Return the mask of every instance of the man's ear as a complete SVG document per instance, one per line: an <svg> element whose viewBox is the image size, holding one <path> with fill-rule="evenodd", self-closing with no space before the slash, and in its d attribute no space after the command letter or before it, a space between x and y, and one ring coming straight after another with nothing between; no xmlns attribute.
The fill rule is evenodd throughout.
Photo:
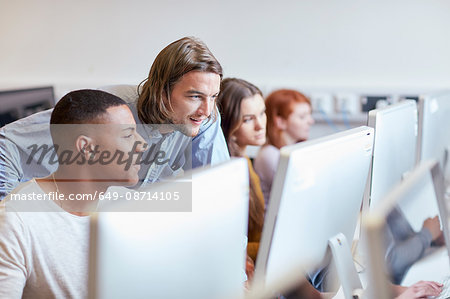
<svg viewBox="0 0 450 299"><path fill-rule="evenodd" d="M90 154L88 153L94 150L94 147L92 138L85 135L81 135L77 137L75 145L77 151L80 152L85 155L86 155Z"/></svg>
<svg viewBox="0 0 450 299"><path fill-rule="evenodd" d="M276 127L280 130L286 130L287 128L287 120L286 120L280 116L275 116L274 121Z"/></svg>

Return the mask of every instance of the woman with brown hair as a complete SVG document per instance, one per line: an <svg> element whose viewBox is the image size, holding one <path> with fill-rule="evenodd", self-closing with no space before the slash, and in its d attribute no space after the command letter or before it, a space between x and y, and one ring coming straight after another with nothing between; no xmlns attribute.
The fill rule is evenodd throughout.
<svg viewBox="0 0 450 299"><path fill-rule="evenodd" d="M264 196L266 207L268 204L272 183L278 165L280 148L284 146L307 140L309 136L310 127L314 122L310 100L304 95L296 90L286 89L273 91L266 99L267 127L267 144L262 147L254 161L255 171L259 175L261 182L261 186Z"/></svg>
<svg viewBox="0 0 450 299"><path fill-rule="evenodd" d="M264 219L264 198L261 189L259 179L254 170L251 161L245 154L246 147L249 145L263 145L266 140L266 119L264 99L261 92L257 87L250 83L241 79L231 78L227 78L222 81L221 92L220 91L218 102L222 116L222 121L221 125L228 147L231 156L247 158L249 167L250 186L248 240L247 253L255 262L259 246Z"/></svg>
<svg viewBox="0 0 450 299"><path fill-rule="evenodd" d="M247 254L253 261L247 260L246 272L251 281L253 269L253 263L256 259L259 247L264 220L265 207L263 194L261 190L259 178L253 169L251 160L245 154L246 147L250 145L259 146L263 145L266 140L266 110L263 97L261 92L257 87L250 83L241 79L229 78L223 80L218 102L222 116L222 128L231 156L238 157L244 157L248 160L250 183L249 216ZM296 290L303 298L320 298L320 294L308 283L302 283L300 287Z"/></svg>

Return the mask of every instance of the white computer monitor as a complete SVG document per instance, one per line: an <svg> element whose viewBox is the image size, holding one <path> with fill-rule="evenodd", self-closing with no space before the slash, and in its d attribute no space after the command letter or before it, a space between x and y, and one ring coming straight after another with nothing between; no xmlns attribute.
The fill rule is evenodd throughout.
<svg viewBox="0 0 450 299"><path fill-rule="evenodd" d="M103 212L92 218L90 259L89 298L239 298L243 295L245 275L246 247L245 248L248 221L249 187L248 167L246 159L234 159L228 162L214 167L195 170L191 175L172 182L165 182L139 191L166 195L174 189L170 187L177 182L192 184L192 194L179 194L180 198L192 196L192 212L138 212L149 208L126 200L103 205ZM156 206L157 210L161 211L161 206ZM113 192L119 192L117 187Z"/></svg>
<svg viewBox="0 0 450 299"><path fill-rule="evenodd" d="M374 145L372 162L368 187L366 191L365 200L365 208L369 206L376 206L381 199L409 172L414 169L416 156L417 132L417 106L415 101L411 100L406 100L383 108L370 111L368 115L368 126L374 128Z"/></svg>
<svg viewBox="0 0 450 299"><path fill-rule="evenodd" d="M373 128L360 127L326 137L281 148L280 160L273 185L255 269L255 281L271 284L288 269L298 267L297 275L299 279L304 274L303 270L310 270L318 264L325 256L330 239L342 232L350 243L353 238L362 201L371 159L373 140ZM353 267L353 262L346 266ZM351 254L348 248L348 253L347 258Z"/></svg>
<svg viewBox="0 0 450 299"><path fill-rule="evenodd" d="M417 150L417 165L421 161L425 161L429 159L434 159L439 162L444 172L446 179L450 181L450 163L448 162L450 153L450 96L450 92L443 92L429 95L420 98L418 103L419 123Z"/></svg>
<svg viewBox="0 0 450 299"><path fill-rule="evenodd" d="M450 265L449 261L450 249L450 235L447 208L444 196L444 179L439 164L434 160L422 163L406 178L392 189L380 202L377 206L367 212L363 218L362 227L366 234L364 249L368 258L367 274L368 282L368 298L376 299L392 298L391 289L388 279L388 272L385 260L387 246L386 242L387 218L394 209L399 208L404 216L408 219L413 229L420 230L425 219L438 215L441 220L446 246L433 252L416 263L410 268L402 282L403 285L410 285L420 280L442 281L442 279L450 274Z"/></svg>

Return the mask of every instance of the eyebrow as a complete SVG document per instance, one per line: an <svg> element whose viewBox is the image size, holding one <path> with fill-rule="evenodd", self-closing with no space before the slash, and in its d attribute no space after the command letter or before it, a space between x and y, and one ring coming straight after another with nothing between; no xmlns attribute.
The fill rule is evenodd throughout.
<svg viewBox="0 0 450 299"><path fill-rule="evenodd" d="M129 128L122 129L122 131L126 131L129 130L133 131L136 129L133 127L127 127Z"/></svg>
<svg viewBox="0 0 450 299"><path fill-rule="evenodd" d="M255 114L244 114L246 115L242 115L242 118L249 117L253 117L257 115Z"/></svg>
<svg viewBox="0 0 450 299"><path fill-rule="evenodd" d="M206 94L202 92L195 90L190 90L186 91L186 94L197 94L206 96ZM214 95L218 95L219 94L219 90L218 92L214 93Z"/></svg>
<svg viewBox="0 0 450 299"><path fill-rule="evenodd" d="M199 91L195 90L189 90L185 93L190 94L198 94L205 95L205 94Z"/></svg>
<svg viewBox="0 0 450 299"><path fill-rule="evenodd" d="M254 114L248 114L242 115L243 119L245 117L249 117L256 116L258 113ZM259 113L262 113L266 111L266 108L265 108Z"/></svg>

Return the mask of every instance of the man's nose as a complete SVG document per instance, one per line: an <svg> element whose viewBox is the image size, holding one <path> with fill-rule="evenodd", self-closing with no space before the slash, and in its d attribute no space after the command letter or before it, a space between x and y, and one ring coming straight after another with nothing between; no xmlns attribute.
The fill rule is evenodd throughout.
<svg viewBox="0 0 450 299"><path fill-rule="evenodd" d="M215 103L215 99L210 97L204 99L201 104L198 110L198 112L201 116L202 115L209 117L211 113Z"/></svg>
<svg viewBox="0 0 450 299"><path fill-rule="evenodd" d="M147 150L148 148L148 144L143 138L140 134L137 134L136 142L139 144L136 147L136 152L143 152Z"/></svg>

